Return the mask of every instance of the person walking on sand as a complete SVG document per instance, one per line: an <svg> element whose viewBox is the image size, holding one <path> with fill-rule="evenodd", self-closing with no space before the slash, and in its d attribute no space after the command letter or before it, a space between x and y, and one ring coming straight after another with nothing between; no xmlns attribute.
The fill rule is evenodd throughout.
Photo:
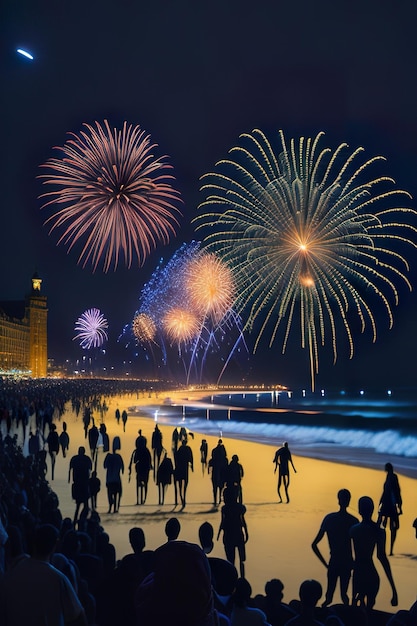
<svg viewBox="0 0 417 626"><path fill-rule="evenodd" d="M175 466L174 475L182 506L184 509L186 505L186 495L189 478L189 469L194 472L193 461L193 455L191 447L187 443L186 437L182 442L176 453L174 458L175 462Z"/></svg>
<svg viewBox="0 0 417 626"><path fill-rule="evenodd" d="M76 503L76 507L73 521L74 526L78 519L78 515L81 505L83 505L83 510L80 517L86 518L89 510L88 503L90 495L89 490L89 481L92 470L92 462L89 456L85 455L85 446L80 446L78 449L78 454L73 456L70 460L68 478L68 484L71 479L71 470L73 479L72 490L72 496Z"/></svg>
<svg viewBox="0 0 417 626"><path fill-rule="evenodd" d="M327 569L327 589L324 602L322 606L327 608L332 602L338 578L340 582L340 593L343 604L348 605L349 603L347 592L353 566L352 548L350 534L351 527L360 521L355 517L346 511L350 503L351 495L347 489L340 489L338 495L339 511L330 513L324 517L319 530L312 544L313 551ZM327 535L330 553L329 561L327 562L319 549L318 544Z"/></svg>
<svg viewBox="0 0 417 626"><path fill-rule="evenodd" d="M273 461L275 464L274 474L279 468L278 475L278 481L277 490L279 498L279 503L282 503L282 499L280 491L282 483L284 486L287 504L290 501L288 491L290 480L290 474L289 465L291 465L296 474L296 470L292 460L292 456L288 446L288 442L284 442L283 446L276 451Z"/></svg>
<svg viewBox="0 0 417 626"><path fill-rule="evenodd" d="M390 556L393 556L393 550L399 525L399 517L402 513L402 499L398 476L394 472L392 463L386 463L385 468L387 474L379 504L377 524L385 528L389 519L390 537Z"/></svg>
<svg viewBox="0 0 417 626"><path fill-rule="evenodd" d="M108 513L111 513L113 508L114 513L118 513L122 494L122 487L121 476L124 472L124 463L122 457L118 452L121 447L120 437L116 436L113 440L112 453L109 452L105 457L103 466L106 471L106 483L109 507Z"/></svg>
<svg viewBox="0 0 417 626"><path fill-rule="evenodd" d="M353 596L352 605L359 606L370 610L374 607L380 583L380 579L373 560L373 554L376 547L377 557L383 567L392 591L391 606L398 606L397 592L385 548L386 535L385 530L372 520L374 505L373 500L367 496L359 498L358 509L363 521L350 528L350 534L353 544L354 557L353 580Z"/></svg>
<svg viewBox="0 0 417 626"><path fill-rule="evenodd" d="M240 576L244 579L244 565L246 558L246 552L245 545L249 538L247 526L245 518L246 508L244 505L237 502L237 495L235 490L227 487L223 491L224 504L221 509L221 520L217 536L218 541L222 530L223 532L223 541L227 560L234 565L236 549L238 551Z"/></svg>
<svg viewBox="0 0 417 626"><path fill-rule="evenodd" d="M59 440L62 451L62 452L64 459L69 448L70 439L67 430L67 423L63 420L62 427L62 431L60 435L59 436Z"/></svg>

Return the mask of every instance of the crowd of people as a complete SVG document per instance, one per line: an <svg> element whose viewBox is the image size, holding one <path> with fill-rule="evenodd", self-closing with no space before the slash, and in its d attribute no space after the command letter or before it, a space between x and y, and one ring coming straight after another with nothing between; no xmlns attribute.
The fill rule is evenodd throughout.
<svg viewBox="0 0 417 626"><path fill-rule="evenodd" d="M202 523L193 542L182 540L180 519L172 516L161 529L161 546L155 550L146 550L145 534L141 528L133 527L128 534L132 553L119 559L99 516L94 501L100 487L95 468L97 439L88 435L95 424L89 423L86 432L90 454L83 445L69 461L69 478L76 507L74 518L62 518L58 499L46 477L45 449L24 455L16 436L10 436L12 422L27 419L34 413L41 432L55 435L53 415L63 416L68 401L84 415L85 408L94 406L95 411L106 410L106 393L100 392L93 381L86 381L86 390L77 380L77 389L65 384L60 390L53 385L47 389L33 383L0 390L0 414L6 425L6 435L0 437L0 624L18 626L42 623L105 626L179 625L184 626L244 626L252 624L302 626L325 624L331 626L417 624L417 606L390 615L374 610L379 581L373 560L374 549L391 586L393 608L398 604L397 593L385 549L385 527L390 531L389 547L392 555L402 509L401 492L398 479L391 464L386 464L387 475L378 509L378 519L373 521L374 502L365 496L359 500L360 520L347 512L351 495L346 488L338 492L339 511L325 516L311 548L327 569L327 590L318 581L307 579L301 584L298 598L284 602L284 583L278 579L267 580L264 593L253 596L250 583L245 577L245 546L249 538L242 486L244 470L236 454L229 461L223 440L219 440L210 455L205 439L200 443L201 462L211 477L213 488L213 504L220 507L221 517L217 538L222 536L225 552L225 559L210 556L216 531L208 521ZM138 504L146 502L148 475L152 472L159 489L159 502L164 503L166 483L160 477L165 473L174 481L176 502L185 508L189 469L193 470L193 458L189 440L194 435L184 428L175 429L171 444L172 460L170 468L161 471L164 462L171 459L163 444L161 432L156 424L150 445L139 430L130 462L129 473L135 468ZM110 512L118 512L121 494L120 476L124 468L118 437L114 437L112 448L104 436L106 481ZM278 473L278 495L283 484L288 503L289 466L296 472L288 445L283 445L272 460ZM330 548L330 562L324 558L318 544L326 537ZM333 596L338 581L340 585L342 604L333 604ZM46 445L49 455L56 450L56 437L52 436ZM115 394L128 392L114 384L107 387ZM347 597L352 574L353 598Z"/></svg>

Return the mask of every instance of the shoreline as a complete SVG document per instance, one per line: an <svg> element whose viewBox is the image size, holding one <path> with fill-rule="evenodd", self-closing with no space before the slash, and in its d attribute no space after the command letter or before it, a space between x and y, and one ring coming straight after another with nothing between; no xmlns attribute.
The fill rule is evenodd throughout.
<svg viewBox="0 0 417 626"><path fill-rule="evenodd" d="M417 480L417 458L391 454L380 453L369 447L357 447L326 443L314 443L306 445L289 442L292 453L298 456L313 459L327 461L334 463L371 469L383 470L386 462L391 462L397 474ZM228 411L245 412L244 407L216 404L214 408L212 404L203 401L210 391L210 389L196 391L179 391L175 390L167 393L166 398L170 400L170 404L156 403L151 399L147 402L138 403L138 413L145 413L149 419L153 419L157 411L158 415L157 422L164 425L177 426L181 416L159 416L164 407L177 407L182 410L182 407L222 410ZM273 440L269 437L261 434L245 433L244 422L230 420L219 420L207 419L211 426L216 425L218 433L222 432L222 436L226 436L239 440L263 444L276 447L282 444L281 440ZM213 428L207 428L204 420L185 417L184 423L189 425L190 429L201 434L212 432ZM277 408L267 412L280 413L286 410ZM250 409L261 416L264 410ZM228 394L227 390L223 389L221 393ZM236 390L230 389L232 396ZM135 411L131 411L131 416L135 416ZM254 393L252 389L245 392ZM237 393L245 393L243 389ZM133 409L133 402L129 409ZM312 415L317 412L311 411Z"/></svg>

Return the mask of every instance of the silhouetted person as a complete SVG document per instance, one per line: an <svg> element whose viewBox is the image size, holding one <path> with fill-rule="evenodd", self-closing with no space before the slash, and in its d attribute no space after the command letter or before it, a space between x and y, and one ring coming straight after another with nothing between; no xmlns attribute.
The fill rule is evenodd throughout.
<svg viewBox="0 0 417 626"><path fill-rule="evenodd" d="M244 473L243 466L239 462L239 457L235 453L232 458L228 465L226 472L226 487L234 489L236 491L237 497L238 502L242 503L242 490L241 483Z"/></svg>
<svg viewBox="0 0 417 626"><path fill-rule="evenodd" d="M168 542L177 540L181 529L181 526L179 521L176 517L172 517L166 522L165 527L165 532Z"/></svg>
<svg viewBox="0 0 417 626"><path fill-rule="evenodd" d="M99 435L101 436L101 440L103 448L103 452L107 452L110 450L110 446L109 435L108 436L106 425L103 423L101 423L99 429Z"/></svg>
<svg viewBox="0 0 417 626"><path fill-rule="evenodd" d="M90 424L91 418L91 411L90 407L86 406L84 409L83 416L83 421L85 437L87 440L88 433L88 429Z"/></svg>
<svg viewBox="0 0 417 626"><path fill-rule="evenodd" d="M208 457L208 444L206 439L202 439L200 447L200 455L202 467L202 471L204 475L205 468L207 467Z"/></svg>
<svg viewBox="0 0 417 626"><path fill-rule="evenodd" d="M315 608L322 594L322 585L316 580L306 580L300 585L299 594L300 601L299 604L299 614L288 621L286 626L323 626L322 623L315 618Z"/></svg>
<svg viewBox="0 0 417 626"><path fill-rule="evenodd" d="M56 425L52 423L47 437L46 442L48 446L48 450L51 461L51 479L54 480L54 474L56 459L57 453L58 455L60 445L59 442L59 436L56 429Z"/></svg>
<svg viewBox="0 0 417 626"><path fill-rule="evenodd" d="M349 604L349 599L347 593L349 583L353 566L352 548L350 534L351 527L359 522L357 518L347 512L347 508L350 504L351 494L347 489L341 489L338 493L339 511L326 515L321 524L319 531L312 544L312 548L314 552L327 569L327 589L323 606L331 605L338 578L340 582L340 593L343 604ZM330 557L328 563L319 549L318 544L327 535L330 553Z"/></svg>
<svg viewBox="0 0 417 626"><path fill-rule="evenodd" d="M172 434L172 449L174 453L177 451L179 442L179 432L177 427L175 427Z"/></svg>
<svg viewBox="0 0 417 626"><path fill-rule="evenodd" d="M120 411L119 407L118 409L117 407L115 411L115 417L118 425L120 422L121 416Z"/></svg>
<svg viewBox="0 0 417 626"><path fill-rule="evenodd" d="M29 454L36 457L39 454L40 450L40 442L38 429L36 429L35 433L30 432L29 438L28 447Z"/></svg>
<svg viewBox="0 0 417 626"><path fill-rule="evenodd" d="M250 584L243 576L236 581L235 589L232 595L231 600L232 607L231 614L231 623L234 626L245 626L249 625L258 626L270 626L265 614L261 609L251 606L251 601L252 589Z"/></svg>
<svg viewBox="0 0 417 626"><path fill-rule="evenodd" d="M233 489L225 488L223 493L224 503L221 509L221 520L217 536L218 541L221 531L223 531L223 541L227 560L234 565L235 561L235 554L237 549L239 555L240 575L244 579L244 563L246 559L246 552L245 545L249 538L247 526L245 519L246 507L237 502L236 493Z"/></svg>
<svg viewBox="0 0 417 626"><path fill-rule="evenodd" d="M99 431L95 423L94 418L92 418L92 425L88 432L88 438L90 450L90 455L93 463L93 465L96 459L98 439L99 439Z"/></svg>
<svg viewBox="0 0 417 626"><path fill-rule="evenodd" d="M271 626L284 626L291 618L296 616L296 612L286 603L283 601L284 593L283 594L284 586L280 579L271 579L265 583L265 595L263 604L260 608L266 613L267 619L270 622Z"/></svg>
<svg viewBox="0 0 417 626"><path fill-rule="evenodd" d="M97 508L97 497L99 492L101 488L101 482L97 475L97 471L93 470L91 474L89 481L89 489L91 504L91 508L94 512Z"/></svg>
<svg viewBox="0 0 417 626"><path fill-rule="evenodd" d="M186 495L189 477L189 469L194 472L193 463L193 455L191 447L187 443L187 439L183 439L181 445L177 450L175 456L175 466L174 475L176 484L183 509L186 505Z"/></svg>
<svg viewBox="0 0 417 626"><path fill-rule="evenodd" d="M156 476L156 481L158 488L158 502L160 506L164 504L167 487L168 485L172 484L173 477L174 473L174 467L171 458L167 456L166 450L163 454L163 458L159 465Z"/></svg>
<svg viewBox="0 0 417 626"><path fill-rule="evenodd" d="M149 474L152 468L152 463L151 454L146 445L146 438L141 439L137 438L139 444L132 453L129 465L129 480L130 480L132 464L135 466L136 478L136 495L137 499L136 504L145 504L148 490Z"/></svg>
<svg viewBox="0 0 417 626"><path fill-rule="evenodd" d="M215 448L213 448L208 466L208 473L211 473L212 486L213 490L213 503L215 507L221 502L222 494L225 483L228 464L228 460L225 446L220 438Z"/></svg>
<svg viewBox="0 0 417 626"><path fill-rule="evenodd" d="M76 523L81 505L83 505L82 517L86 517L88 512L89 490L89 484L90 474L92 470L92 463L91 458L86 455L84 446L80 446L78 450L78 454L72 457L69 464L68 483L71 479L71 470L73 479L72 490L72 496L76 503L76 507L74 517L74 524Z"/></svg>
<svg viewBox="0 0 417 626"><path fill-rule="evenodd" d="M151 446L153 454L153 464L154 480L156 477L156 473L159 466L161 455L163 450L163 446L162 442L163 438L161 430L159 428L158 424L156 424L153 433L152 432Z"/></svg>
<svg viewBox="0 0 417 626"><path fill-rule="evenodd" d="M121 417L123 425L123 430L125 433L127 420L128 419L128 415L126 410L123 410L122 413Z"/></svg>
<svg viewBox="0 0 417 626"><path fill-rule="evenodd" d="M67 431L67 423L63 420L62 426L63 430L59 436L59 440L62 451L63 456L65 459L69 446L70 440L69 435Z"/></svg>
<svg viewBox="0 0 417 626"><path fill-rule="evenodd" d="M87 619L81 603L72 584L64 574L50 564L53 555L59 538L59 534L56 528L48 523L36 528L34 538L32 556L21 560L6 575L4 580L5 626L20 626L32 624L87 626Z"/></svg>
<svg viewBox="0 0 417 626"><path fill-rule="evenodd" d="M210 571L206 556L198 545L180 541L170 541L159 547L154 554L154 568L152 574L144 580L138 589L135 598L135 605L138 625L146 626L216 626L221 623L214 607Z"/></svg>
<svg viewBox="0 0 417 626"><path fill-rule="evenodd" d="M214 545L213 540L214 534L214 530L212 524L206 521L199 527L199 539L201 547L206 555L212 552Z"/></svg>
<svg viewBox="0 0 417 626"><path fill-rule="evenodd" d="M152 571L153 559L154 550L145 550L146 543L143 529L139 527L134 527L129 530L129 541L132 548L135 560L140 570L142 579Z"/></svg>
<svg viewBox="0 0 417 626"><path fill-rule="evenodd" d="M138 435L135 441L135 446L136 448L141 445L147 445L147 440L145 436L143 436L142 432L142 428L138 430Z"/></svg>
<svg viewBox="0 0 417 626"><path fill-rule="evenodd" d="M371 610L375 604L377 594L379 589L380 579L373 561L373 554L376 547L377 557L383 568L392 590L391 606L398 606L398 600L397 593L390 566L385 550L386 531L371 519L374 509L374 504L371 498L367 496L359 498L358 507L362 521L351 528L350 533L353 542L354 558L353 581L353 605L360 606Z"/></svg>
<svg viewBox="0 0 417 626"><path fill-rule="evenodd" d="M122 492L122 487L121 476L124 472L124 463L121 455L116 451L120 449L120 439L117 435L113 440L113 452L107 454L104 460L104 467L106 470L106 483L109 507L108 513L112 513L112 508L116 514L119 510Z"/></svg>
<svg viewBox="0 0 417 626"><path fill-rule="evenodd" d="M278 470L278 481L277 490L280 504L282 501L280 490L282 483L284 486L287 504L289 502L288 488L290 483L290 474L289 465L291 465L295 473L297 473L292 460L292 456L286 441L281 448L276 451L273 461L275 464L274 474Z"/></svg>
<svg viewBox="0 0 417 626"><path fill-rule="evenodd" d="M379 504L378 524L386 528L389 519L390 539L390 555L393 555L393 550L399 524L399 517L402 513L402 499L398 476L394 472L392 463L386 463L385 468L387 474Z"/></svg>

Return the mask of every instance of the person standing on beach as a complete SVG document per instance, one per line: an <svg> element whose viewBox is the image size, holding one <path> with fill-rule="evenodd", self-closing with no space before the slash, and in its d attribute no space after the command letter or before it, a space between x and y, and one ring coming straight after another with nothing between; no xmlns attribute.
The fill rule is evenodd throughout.
<svg viewBox="0 0 417 626"><path fill-rule="evenodd" d="M89 481L91 472L93 468L91 459L85 453L85 447L81 445L78 449L78 454L73 456L70 460L68 478L69 483L71 479L71 470L72 472L73 481L72 490L72 496L76 503L76 508L73 522L74 526L78 519L78 514L82 503L83 505L83 510L80 517L86 517L89 509L88 504L90 495L89 490Z"/></svg>
<svg viewBox="0 0 417 626"><path fill-rule="evenodd" d="M226 449L221 438L219 439L217 445L212 451L210 460L208 464L208 475L211 471L211 475L213 490L213 503L215 507L221 502L222 494L226 478L228 463L228 459Z"/></svg>
<svg viewBox="0 0 417 626"><path fill-rule="evenodd" d="M191 447L188 445L186 437L184 438L174 457L175 461L175 468L174 475L182 505L182 508L185 508L186 502L186 493L188 485L189 475L189 468L194 472L193 463L193 455Z"/></svg>
<svg viewBox="0 0 417 626"><path fill-rule="evenodd" d="M370 610L374 607L380 583L380 579L373 560L373 553L376 547L377 557L383 567L392 591L391 606L398 606L398 597L389 562L385 549L386 534L384 529L372 520L374 505L373 500L367 496L359 498L358 509L363 521L350 528L350 535L353 543L354 557L353 580L353 596L352 605L359 606Z"/></svg>
<svg viewBox="0 0 417 626"><path fill-rule="evenodd" d="M62 431L60 435L59 436L59 440L62 451L62 452L64 459L69 448L70 439L67 430L67 423L63 420L62 427Z"/></svg>
<svg viewBox="0 0 417 626"><path fill-rule="evenodd" d="M394 472L392 463L386 463L385 468L387 474L379 504L378 525L386 528L389 519L390 537L390 556L393 556L393 550L399 524L399 517L402 513L402 499L398 476Z"/></svg>
<svg viewBox="0 0 417 626"><path fill-rule="evenodd" d="M221 520L217 536L218 541L222 530L223 532L223 541L227 560L234 565L235 561L235 554L237 549L239 557L239 566L240 576L244 579L244 565L246 558L246 552L245 545L249 539L247 526L245 518L246 508L244 505L237 502L237 495L235 490L227 487L223 491L224 504L221 510Z"/></svg>
<svg viewBox="0 0 417 626"><path fill-rule="evenodd" d="M103 466L106 471L106 483L109 507L108 513L112 513L112 508L116 514L119 510L122 492L122 487L121 476L124 472L124 463L122 458L118 451L121 447L120 437L116 436L113 440L112 453L109 452L105 457Z"/></svg>
<svg viewBox="0 0 417 626"><path fill-rule="evenodd" d="M56 457L59 451L60 445L59 440L59 436L57 432L56 425L52 423L47 437L46 442L48 446L48 450L51 461L51 479L54 480L54 473L55 469Z"/></svg>
<svg viewBox="0 0 417 626"><path fill-rule="evenodd" d="M158 424L156 424L152 436L151 445L153 453L153 463L154 481L156 478L156 473L158 469L163 449L163 436L161 431L159 428Z"/></svg>
<svg viewBox="0 0 417 626"><path fill-rule="evenodd" d="M327 589L324 602L322 606L327 608L332 602L338 578L340 582L340 591L343 604L348 605L349 603L347 592L353 566L353 560L350 533L351 527L360 521L346 511L350 503L351 495L347 489L340 489L338 495L339 511L326 515L321 524L319 531L312 544L313 551L327 569ZM328 563L319 549L318 545L325 535L327 536L330 552L330 558Z"/></svg>
<svg viewBox="0 0 417 626"><path fill-rule="evenodd" d="M292 460L292 456L288 446L288 442L284 442L283 446L276 451L273 461L275 464L274 474L279 467L277 491L279 498L279 503L282 503L282 499L280 491L282 483L284 486L287 504L290 501L288 491L290 480L289 465L291 465L296 474L296 470Z"/></svg>
<svg viewBox="0 0 417 626"><path fill-rule="evenodd" d="M208 457L208 444L206 439L202 439L200 447L200 454L201 458L202 470L203 475L204 475L204 471L207 467Z"/></svg>

